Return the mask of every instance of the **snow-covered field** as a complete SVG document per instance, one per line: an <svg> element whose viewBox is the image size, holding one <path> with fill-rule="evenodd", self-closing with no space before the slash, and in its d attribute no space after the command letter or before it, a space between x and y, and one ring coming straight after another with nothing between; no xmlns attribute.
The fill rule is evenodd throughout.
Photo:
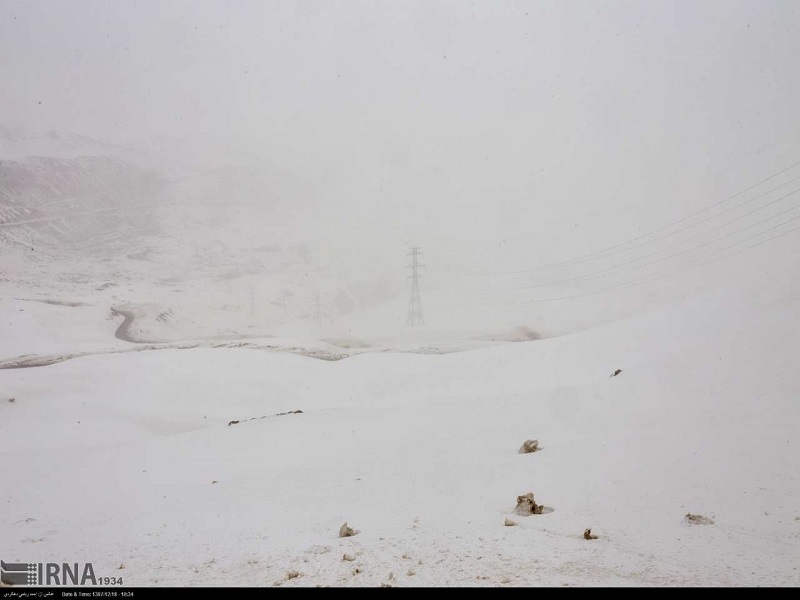
<svg viewBox="0 0 800 600"><path fill-rule="evenodd" d="M407 328L403 264L365 251L370 240L318 239L316 246L280 233L288 222L310 220L309 208L244 198L232 209L219 197L251 193L227 172L166 170L156 175L121 151L110 158L81 159L82 137L74 157L58 135L36 142L55 158L16 158L0 165L0 453L0 556L6 562L92 562L98 577L120 577L129 586L444 586L604 586L800 585L800 459L795 436L800 429L800 373L795 367L800 339L797 233L790 228L782 195L794 172L761 180L751 195L630 247L552 270L506 273L459 275L444 243L429 256L430 276L423 288L428 327ZM515 515L516 498L531 492L543 514ZM775 213L759 222L745 221L757 199ZM539 452L517 453L527 439L539 440ZM402 261L403 245L390 241L375 248L397 250ZM359 534L339 538L345 521Z"/></svg>
<svg viewBox="0 0 800 600"><path fill-rule="evenodd" d="M800 134L797 2L608 2L353 2L111 0L107 2L0 2L0 111L0 586L70 582L29 578L30 564L91 565L100 584L138 587L405 586L800 586Z"/></svg>
<svg viewBox="0 0 800 600"><path fill-rule="evenodd" d="M722 287L661 308L564 336L447 354L364 352L334 361L258 348L208 347L89 355L41 367L0 370L0 456L6 466L0 491L0 553L6 561L92 561L99 576L123 576L126 585L338 586L379 585L649 585L800 585L800 453L798 449L800 374L795 367L800 328L796 315L800 286L789 270L767 284ZM11 358L13 340L40 340L38 349L56 352L81 349L80 338L106 339L106 349L125 350L134 344L113 338L122 317L101 318L89 308L5 299L2 306L4 358ZM515 516L516 497L530 492L548 509L541 515ZM540 440L540 452L518 455L518 448L528 437ZM355 537L337 537L344 521L360 531ZM714 524L690 524L687 513L708 517ZM55 330L73 341L44 339ZM588 527L599 539L582 539ZM60 325L38 327L47 317Z"/></svg>

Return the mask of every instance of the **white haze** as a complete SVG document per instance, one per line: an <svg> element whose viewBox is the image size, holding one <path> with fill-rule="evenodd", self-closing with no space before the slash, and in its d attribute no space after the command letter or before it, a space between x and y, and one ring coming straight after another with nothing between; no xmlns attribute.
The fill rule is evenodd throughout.
<svg viewBox="0 0 800 600"><path fill-rule="evenodd" d="M800 453L796 449L800 420L800 311L800 1L629 1L268 1L0 0L0 460L0 596L27 582L27 563L90 561L102 585L145 586L787 586L800 586ZM421 246L423 324L406 324L411 289L408 252Z"/></svg>
<svg viewBox="0 0 800 600"><path fill-rule="evenodd" d="M358 303L393 299L392 306L365 316L360 331L403 328L407 290L404 268L408 246L423 246L427 268L422 290L429 326L481 329L494 320L555 335L645 308L741 276L740 261L752 262L760 269L794 257L782 240L696 270L681 269L687 258L703 257L703 250L632 273L635 278L675 266L678 275L614 294L599 293L591 309L537 301L589 292L632 278L628 275L590 280L594 287L570 281L676 242L676 237L634 253L554 272L504 275L586 255L664 226L739 192L796 161L800 150L800 75L795 59L800 10L794 2L475 2L51 2L2 0L0 24L0 123L27 140L51 132L83 134L101 142L86 153L115 155L164 174L174 185L157 200L163 207L178 202L182 209L157 218L180 246L205 245L215 238L246 249L273 244L304 244L327 279L308 283L310 288L350 285ZM175 223L200 213L211 215L208 229L187 239ZM23 142L1 159L49 152ZM229 290L243 304L248 295Z"/></svg>

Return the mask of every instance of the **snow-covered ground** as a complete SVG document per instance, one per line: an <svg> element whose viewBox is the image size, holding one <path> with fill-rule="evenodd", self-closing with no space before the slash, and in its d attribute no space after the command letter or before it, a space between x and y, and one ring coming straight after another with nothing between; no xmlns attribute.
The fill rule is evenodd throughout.
<svg viewBox="0 0 800 600"><path fill-rule="evenodd" d="M376 585L767 585L800 585L800 453L798 449L800 374L795 367L800 329L796 314L800 285L788 270L769 284L721 287L659 309L564 336L448 354L369 352L334 361L255 348L192 348L90 355L42 367L0 370L0 456L6 466L0 496L0 553L6 561L92 561L99 576L123 576L126 585L341 586ZM4 353L9 355L11 326L18 340L42 340L54 328L37 329L46 315L74 333L74 340L46 340L28 349L77 350L89 330L105 336L109 350L131 346L112 337L122 318L98 319L87 307L59 305L3 299ZM517 496L530 492L552 512L524 517L513 514ZM516 451L527 438L538 438L542 450L523 456ZM337 537L345 520L360 532L355 537ZM690 524L687 513L707 516L714 524ZM586 527L599 538L583 540Z"/></svg>
<svg viewBox="0 0 800 600"><path fill-rule="evenodd" d="M696 212L702 217L584 259L577 254L552 269L515 270L534 262L527 253L553 247L528 235L521 247L499 240L481 268L498 261L492 273L451 260L470 244L442 241L427 259L430 275L422 287L428 327L406 328L407 290L403 280L403 243L337 235L336 222L347 231L349 215L324 222L330 236L314 230L315 206L289 202L294 195L247 171L158 167L160 161L84 138L54 134L29 139L0 129L0 316L0 458L5 466L0 487L0 557L7 562L92 562L99 577L122 576L126 585L369 586L471 585L792 586L800 584L800 456L795 435L800 429L800 373L795 367L800 339L797 237L785 188L797 171L762 178L749 195ZM532 492L543 514L515 515L516 498ZM540 452L517 454L524 440L539 439ZM344 521L360 532L351 538L337 536ZM30 147L50 157L31 158Z"/></svg>
<svg viewBox="0 0 800 600"><path fill-rule="evenodd" d="M800 134L797 2L666 3L464 2L142 2L0 2L0 259L0 557L3 563L93 563L95 576L140 586L800 586Z"/></svg>

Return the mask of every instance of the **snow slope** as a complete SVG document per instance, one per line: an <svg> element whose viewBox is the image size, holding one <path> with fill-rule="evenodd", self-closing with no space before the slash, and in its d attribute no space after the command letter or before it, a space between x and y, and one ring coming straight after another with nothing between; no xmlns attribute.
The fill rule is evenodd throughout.
<svg viewBox="0 0 800 600"><path fill-rule="evenodd" d="M333 362L282 353L232 348L172 350L89 356L39 368L0 370L0 457L7 466L0 489L0 556L7 561L93 561L98 576L123 576L126 585L369 586L383 585L737 585L794 586L800 584L800 457L795 436L800 424L800 374L794 366L800 334L796 311L800 288L794 277L783 277L764 287L722 288L661 309L566 336L445 355L369 353ZM529 492L553 512L526 517L512 515L516 496ZM516 454L523 440L537 437L543 449L531 455ZM361 533L341 540L337 533L344 520ZM688 524L687 512L710 517L713 525ZM581 537L587 526L600 538L588 542ZM507 516L519 523L514 528L502 525Z"/></svg>

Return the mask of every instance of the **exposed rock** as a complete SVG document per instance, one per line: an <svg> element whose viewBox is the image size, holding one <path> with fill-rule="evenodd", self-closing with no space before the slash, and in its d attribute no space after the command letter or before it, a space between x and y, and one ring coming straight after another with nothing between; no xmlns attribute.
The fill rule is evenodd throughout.
<svg viewBox="0 0 800 600"><path fill-rule="evenodd" d="M713 525L714 523L713 519L703 516L703 515L687 513L685 517L686 522L690 524L701 525Z"/></svg>
<svg viewBox="0 0 800 600"><path fill-rule="evenodd" d="M527 439L523 444L518 451L519 454L523 454L536 452L539 448L539 444L538 440L532 439Z"/></svg>
<svg viewBox="0 0 800 600"><path fill-rule="evenodd" d="M598 538L598 536L591 533L591 528L586 528L583 534L584 539L589 540L599 539Z"/></svg>
<svg viewBox="0 0 800 600"><path fill-rule="evenodd" d="M612 373L611 377L615 377L619 375L622 371L621 369L617 369Z"/></svg>
<svg viewBox="0 0 800 600"><path fill-rule="evenodd" d="M345 553L342 558L343 561L346 561L351 562L355 560L355 555L351 553Z"/></svg>
<svg viewBox="0 0 800 600"><path fill-rule="evenodd" d="M533 493L529 493L525 495L517 497L517 504L514 510L515 513L522 516L527 516L535 514L542 514L544 507L543 505L537 505L535 502Z"/></svg>
<svg viewBox="0 0 800 600"><path fill-rule="evenodd" d="M349 527L347 521L340 527L339 534L339 538L350 537L355 535L359 532L353 528Z"/></svg>

